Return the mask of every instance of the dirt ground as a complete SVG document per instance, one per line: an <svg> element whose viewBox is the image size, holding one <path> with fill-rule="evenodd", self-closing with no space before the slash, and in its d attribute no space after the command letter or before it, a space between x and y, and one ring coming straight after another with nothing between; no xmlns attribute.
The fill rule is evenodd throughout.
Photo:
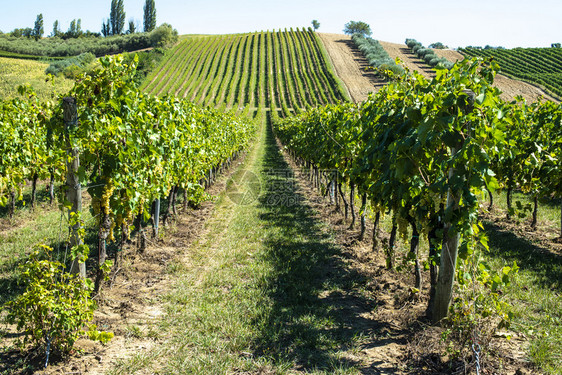
<svg viewBox="0 0 562 375"><path fill-rule="evenodd" d="M372 72L367 72L368 63L359 50L355 48L349 36L341 34L333 34L319 33L320 38L322 39L338 75L346 85L353 100L358 102L366 99L369 92L375 92L386 83ZM498 74L495 80L495 84L502 92L501 97L507 101L512 101L516 95L521 95L528 102L535 102L541 97L553 101L559 101L542 91L539 87ZM434 71L424 62L415 56L406 45L379 41L393 60L399 58L408 69L417 71L429 78L434 76ZM436 54L453 62L463 58L462 54L453 50L436 50Z"/></svg>
<svg viewBox="0 0 562 375"><path fill-rule="evenodd" d="M514 100L515 96L520 95L524 97L527 102L536 102L541 96L548 100L558 102L558 100L543 92L540 88L525 82L512 79L500 74L495 77L495 86L499 88L503 93L501 96L504 100L509 101ZM450 61L455 62L464 58L463 55L456 51L448 49L442 50L434 50L439 57L444 57Z"/></svg>
<svg viewBox="0 0 562 375"><path fill-rule="evenodd" d="M341 34L318 33L318 35L323 42L337 74L344 83L353 102L360 102L365 100L370 92L375 92L386 83L385 81L376 76L374 72L368 70L369 64L362 54L354 45L350 36Z"/></svg>
<svg viewBox="0 0 562 375"><path fill-rule="evenodd" d="M206 201L196 209L178 207L179 215L167 225L161 238L155 239L148 235L147 249L141 254L138 250L138 236L124 248L121 262L116 273L112 273L111 278L103 287L93 322L101 330L112 332L115 336L106 346L83 338L76 341L74 353L62 360L52 356L47 369L43 369L44 353L29 351L22 352L16 349L0 352L0 374L22 375L31 373L44 375L65 374L82 374L99 375L104 374L135 354L158 346L157 322L161 319L164 313L164 298L172 284L170 273L178 263L178 258L187 247L202 234L205 221L211 216L214 208L214 201ZM215 196L225 188L225 183L229 175L235 171L242 161L240 159L233 163L231 168L219 178L207 191L211 196ZM0 330L8 332L7 337L2 337L2 345L9 347L18 337L15 326L0 326ZM21 367L24 362L26 367Z"/></svg>
<svg viewBox="0 0 562 375"><path fill-rule="evenodd" d="M299 176L299 184L307 198L307 202L317 213L317 219L328 223L337 244L343 251L343 255L348 261L350 266L362 279L369 280L363 289L378 306L373 310L364 310L361 316L366 334L361 344L361 349L350 359L362 363L362 374L391 374L395 375L430 374L476 374L476 363L469 346L460 349L464 354L461 358L453 360L443 353L447 352L447 343L441 339L445 328L433 326L426 317L427 293L429 286L429 271L423 271L422 295L413 292L414 278L413 273L399 270L388 270L381 243L388 243L389 234L380 229L377 234L379 242L377 249L373 250L373 223L367 219L367 228L363 241L359 240L360 233L359 214L354 229L349 229L351 217L345 218L341 199L339 209L318 191L302 172ZM522 375L541 374L537 370L530 367L525 353L522 349L526 344L526 338L511 332L512 338L509 342L500 335L492 337L488 343L488 353L481 355L482 374ZM286 154L286 158L293 169L299 168ZM397 255L396 264L400 265L402 255ZM353 299L348 297L348 303L352 303ZM355 211L359 210L356 202Z"/></svg>

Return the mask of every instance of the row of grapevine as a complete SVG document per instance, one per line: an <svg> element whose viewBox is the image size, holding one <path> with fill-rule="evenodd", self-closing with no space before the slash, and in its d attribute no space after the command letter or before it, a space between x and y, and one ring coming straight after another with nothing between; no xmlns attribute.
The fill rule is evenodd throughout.
<svg viewBox="0 0 562 375"><path fill-rule="evenodd" d="M157 95L173 94L203 105L219 107L225 104L227 108L248 106L256 107L261 103L267 107L280 108L286 114L315 106L338 102L346 98L337 84L337 80L326 62L318 39L315 33L310 30L295 30L291 30L222 36L193 37L182 41L166 58L159 68L148 77L142 88L147 93Z"/></svg>
<svg viewBox="0 0 562 375"><path fill-rule="evenodd" d="M34 182L51 176L51 186L61 186L61 201L64 201L65 180L68 170L68 150L79 150L80 167L78 171L79 184L86 187L92 198L91 206L99 226L100 243L112 240L115 228L124 236L128 235L134 218L143 215L148 218L152 213L151 202L168 196L171 208L175 209L175 196L182 190L186 202L198 203L204 196L204 182L211 179L216 169L231 161L247 145L254 133L254 125L243 118L194 105L188 101L166 96L161 98L147 95L138 90L132 80L135 67L123 64L121 57L99 59L103 67L77 81L69 96L75 98L78 109L77 119L69 121L61 106L54 106L31 99L27 100L17 99L0 103L0 152L3 156L0 165L0 205L12 204L22 197L22 187L27 180ZM100 246L99 261L103 263L106 246Z"/></svg>
<svg viewBox="0 0 562 375"><path fill-rule="evenodd" d="M348 202L342 192L341 183L348 184L351 191L349 204L353 204L355 188L362 199L362 212L368 200L376 214L375 227L382 212L392 212L394 226L390 242L385 248L388 264L392 265L395 233L411 233L409 258L414 259L416 280L415 287L420 290L422 277L419 244L421 234L426 235L430 250L427 261L430 267L429 311L436 322L448 314L456 269L459 285L468 284L475 276L485 285L491 286L494 272L470 257L478 248L488 246L477 215L486 193L508 184L514 177L518 186L541 195L562 197L560 162L562 158L562 106L549 102L526 107L520 103L505 103L499 99L500 91L491 85L498 65L487 65L478 60L465 60L454 65L450 70L438 69L436 77L430 81L415 72L390 83L361 104L331 105L281 120L275 119L274 128L278 137L300 164L315 170L323 169L337 172L330 184L337 184L347 209ZM493 287L489 296L500 298ZM463 260L456 267L458 256ZM379 245L374 237L374 247ZM526 132L518 132L526 126ZM509 163L509 169L501 166Z"/></svg>
<svg viewBox="0 0 562 375"><path fill-rule="evenodd" d="M542 85L547 89L558 96L562 96L562 50L558 48L516 48L512 49L492 48L486 49L468 48L458 49L464 56L474 57L493 58L501 67L503 72L508 75L534 83Z"/></svg>

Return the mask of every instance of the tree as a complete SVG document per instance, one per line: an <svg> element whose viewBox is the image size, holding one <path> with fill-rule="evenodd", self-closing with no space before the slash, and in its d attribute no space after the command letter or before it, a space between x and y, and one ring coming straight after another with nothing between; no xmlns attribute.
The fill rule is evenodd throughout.
<svg viewBox="0 0 562 375"><path fill-rule="evenodd" d="M71 21L69 29L62 38L77 38L83 35L83 33L81 29L81 19L75 20L77 19L75 19Z"/></svg>
<svg viewBox="0 0 562 375"><path fill-rule="evenodd" d="M155 1L153 0L146 0L144 7L144 32L149 32L153 31L156 27L156 14Z"/></svg>
<svg viewBox="0 0 562 375"><path fill-rule="evenodd" d="M314 20L312 21L312 25L314 29L315 32L320 26L320 23L316 20Z"/></svg>
<svg viewBox="0 0 562 375"><path fill-rule="evenodd" d="M136 26L134 20L130 19L132 20L129 20L128 25L129 28L127 33L130 34L134 34L136 31Z"/></svg>
<svg viewBox="0 0 562 375"><path fill-rule="evenodd" d="M33 31L33 35L35 39L36 40L37 40L42 37L44 33L43 20L43 15L41 14L39 14L36 19Z"/></svg>
<svg viewBox="0 0 562 375"><path fill-rule="evenodd" d="M104 37L107 37L111 35L111 29L110 22L108 19L106 23L105 20L102 24L102 28L101 33Z"/></svg>
<svg viewBox="0 0 562 375"><path fill-rule="evenodd" d="M440 42L436 42L429 45L428 48L437 49L445 49L449 47Z"/></svg>
<svg viewBox="0 0 562 375"><path fill-rule="evenodd" d="M170 46L177 42L178 38L178 34L177 30L173 29L170 24L164 23L154 30L150 35L150 42L152 46L157 47L165 47Z"/></svg>
<svg viewBox="0 0 562 375"><path fill-rule="evenodd" d="M61 32L60 29L59 22L57 19L53 24L53 28L52 35L50 36L56 37L60 36Z"/></svg>
<svg viewBox="0 0 562 375"><path fill-rule="evenodd" d="M112 0L111 5L110 15L111 35L119 35L123 34L125 23L125 14L123 0Z"/></svg>
<svg viewBox="0 0 562 375"><path fill-rule="evenodd" d="M356 34L360 34L364 36L365 37L370 36L372 33L370 26L364 22L360 21L349 21L346 25L345 23L344 33L350 35Z"/></svg>
<svg viewBox="0 0 562 375"><path fill-rule="evenodd" d="M22 36L29 38L33 36L34 30L31 28L25 28L23 29L22 30Z"/></svg>

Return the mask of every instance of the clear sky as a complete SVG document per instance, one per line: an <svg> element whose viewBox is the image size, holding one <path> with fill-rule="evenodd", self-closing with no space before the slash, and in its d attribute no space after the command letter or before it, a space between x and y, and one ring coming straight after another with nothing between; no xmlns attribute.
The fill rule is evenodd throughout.
<svg viewBox="0 0 562 375"><path fill-rule="evenodd" d="M552 42L562 42L562 0L429 0L425 1L403 0L388 1L372 0L343 1L331 0L155 0L158 24L168 22L182 34L213 34L236 33L311 26L311 21L316 18L320 23L319 32L341 33L346 22L351 20L367 22L373 31L373 38L390 42L403 43L406 38L414 38L426 45L439 41L453 48L470 45L516 47L549 47ZM54 21L59 20L61 30L66 31L72 19L82 19L82 29L99 32L104 19L108 18L111 0L1 0L0 31L7 32L15 28L32 27L38 14L43 13L45 35L50 35ZM142 29L144 0L124 0L126 20L134 19Z"/></svg>

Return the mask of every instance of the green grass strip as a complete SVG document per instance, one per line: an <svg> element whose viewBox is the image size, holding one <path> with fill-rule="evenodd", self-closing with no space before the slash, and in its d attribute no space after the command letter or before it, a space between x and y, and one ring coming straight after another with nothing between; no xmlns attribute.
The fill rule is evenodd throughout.
<svg viewBox="0 0 562 375"><path fill-rule="evenodd" d="M261 181L260 194L243 204L237 204L225 195L219 196L214 214L207 225L208 233L186 251L182 263L173 267L176 283L168 299L167 313L160 328L161 341L159 345L120 363L110 374L133 373L140 370L147 373L186 374L223 374L246 373L289 374L297 372L313 374L360 374L356 357L364 327L356 323L362 319L357 306L370 306L374 303L361 296L351 296L347 290L359 283L366 283L350 270L324 224L317 220L313 211L304 201L290 175L266 173L272 170L289 170L276 145L271 129L262 130L257 147L248 155L239 175L240 189L245 189L247 181ZM278 186L286 186L285 204L280 201Z"/></svg>

